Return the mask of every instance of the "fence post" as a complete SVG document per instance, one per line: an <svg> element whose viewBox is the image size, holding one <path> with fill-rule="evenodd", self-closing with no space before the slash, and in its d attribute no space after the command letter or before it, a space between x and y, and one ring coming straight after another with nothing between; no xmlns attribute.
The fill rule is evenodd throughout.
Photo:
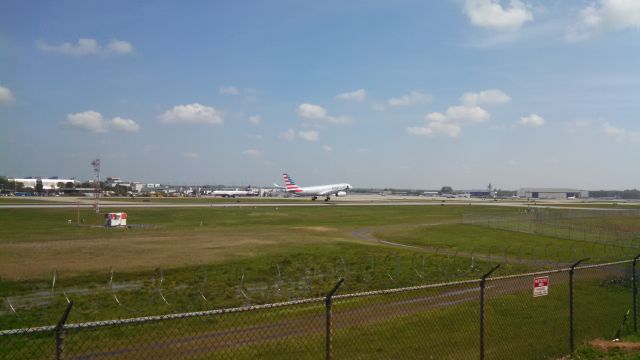
<svg viewBox="0 0 640 360"><path fill-rule="evenodd" d="M571 265L569 273L569 333L570 349L570 353L574 353L574 321L573 288L573 276L575 267L584 261L588 260L590 258L585 258L579 260Z"/></svg>
<svg viewBox="0 0 640 360"><path fill-rule="evenodd" d="M64 357L64 342L65 334L64 325L66 322L70 312L73 305L73 301L70 301L67 306L55 329L56 351L56 360L62 360Z"/></svg>
<svg viewBox="0 0 640 360"><path fill-rule="evenodd" d="M481 277L480 284L480 359L483 360L484 358L484 300L485 286L486 278L492 273L500 267L500 264L498 264L485 274Z"/></svg>
<svg viewBox="0 0 640 360"><path fill-rule="evenodd" d="M327 294L325 299L326 313L326 331L325 336L326 334L325 341L325 359L330 360L332 356L332 349L331 342L332 338L331 333L331 317L332 297L344 281L344 278L340 278L339 280L332 290Z"/></svg>
<svg viewBox="0 0 640 360"><path fill-rule="evenodd" d="M638 258L640 258L640 255L638 255L633 258L632 266L633 274L632 272L633 294L632 304L633 308L633 325L634 333L637 333L637 291L638 293L637 284L636 267Z"/></svg>

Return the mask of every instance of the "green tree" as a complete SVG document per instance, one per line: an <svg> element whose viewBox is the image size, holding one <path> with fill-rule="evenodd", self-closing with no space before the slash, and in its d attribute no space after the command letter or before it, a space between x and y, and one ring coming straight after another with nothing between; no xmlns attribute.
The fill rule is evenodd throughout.
<svg viewBox="0 0 640 360"><path fill-rule="evenodd" d="M454 192L453 188L449 186L443 186L440 191L441 194L453 194Z"/></svg>

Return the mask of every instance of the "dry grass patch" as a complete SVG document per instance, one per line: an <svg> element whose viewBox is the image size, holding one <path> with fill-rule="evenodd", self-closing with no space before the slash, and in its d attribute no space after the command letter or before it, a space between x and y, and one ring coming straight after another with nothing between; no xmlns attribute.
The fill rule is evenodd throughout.
<svg viewBox="0 0 640 360"><path fill-rule="evenodd" d="M279 249L290 245L301 244L316 244L336 241L340 239L320 235L328 231L315 229L315 234L307 232L303 238L299 233L285 230L273 230L263 233L229 231L179 234L172 236L141 236L98 238L83 240L55 240L0 244L0 276L7 279L20 280L48 277L56 269L69 275L73 275L88 271L96 271L111 267L120 271L133 271L159 267L176 267L217 263L237 257L254 256L268 251L276 245Z"/></svg>

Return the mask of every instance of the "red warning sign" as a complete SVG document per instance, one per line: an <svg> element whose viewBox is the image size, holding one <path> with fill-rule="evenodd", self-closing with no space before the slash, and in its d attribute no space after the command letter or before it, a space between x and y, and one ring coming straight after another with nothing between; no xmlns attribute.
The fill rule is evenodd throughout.
<svg viewBox="0 0 640 360"><path fill-rule="evenodd" d="M538 277L534 278L533 287L533 296L535 297L548 295L549 276L545 276L543 277Z"/></svg>

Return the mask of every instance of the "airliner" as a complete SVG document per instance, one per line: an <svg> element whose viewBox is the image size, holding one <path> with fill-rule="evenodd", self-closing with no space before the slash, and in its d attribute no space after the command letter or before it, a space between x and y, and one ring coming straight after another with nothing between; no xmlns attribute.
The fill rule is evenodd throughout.
<svg viewBox="0 0 640 360"><path fill-rule="evenodd" d="M212 195L217 196L227 197L248 196L256 196L258 195L257 191L253 190L250 186L243 190L236 189L234 190L216 190L211 193Z"/></svg>
<svg viewBox="0 0 640 360"><path fill-rule="evenodd" d="M352 185L345 183L304 187L298 186L292 178L285 172L283 176L286 192L299 196L310 196L314 201L319 197L325 197L325 201L329 201L332 194L333 196L339 197L346 196L348 191L352 189Z"/></svg>

